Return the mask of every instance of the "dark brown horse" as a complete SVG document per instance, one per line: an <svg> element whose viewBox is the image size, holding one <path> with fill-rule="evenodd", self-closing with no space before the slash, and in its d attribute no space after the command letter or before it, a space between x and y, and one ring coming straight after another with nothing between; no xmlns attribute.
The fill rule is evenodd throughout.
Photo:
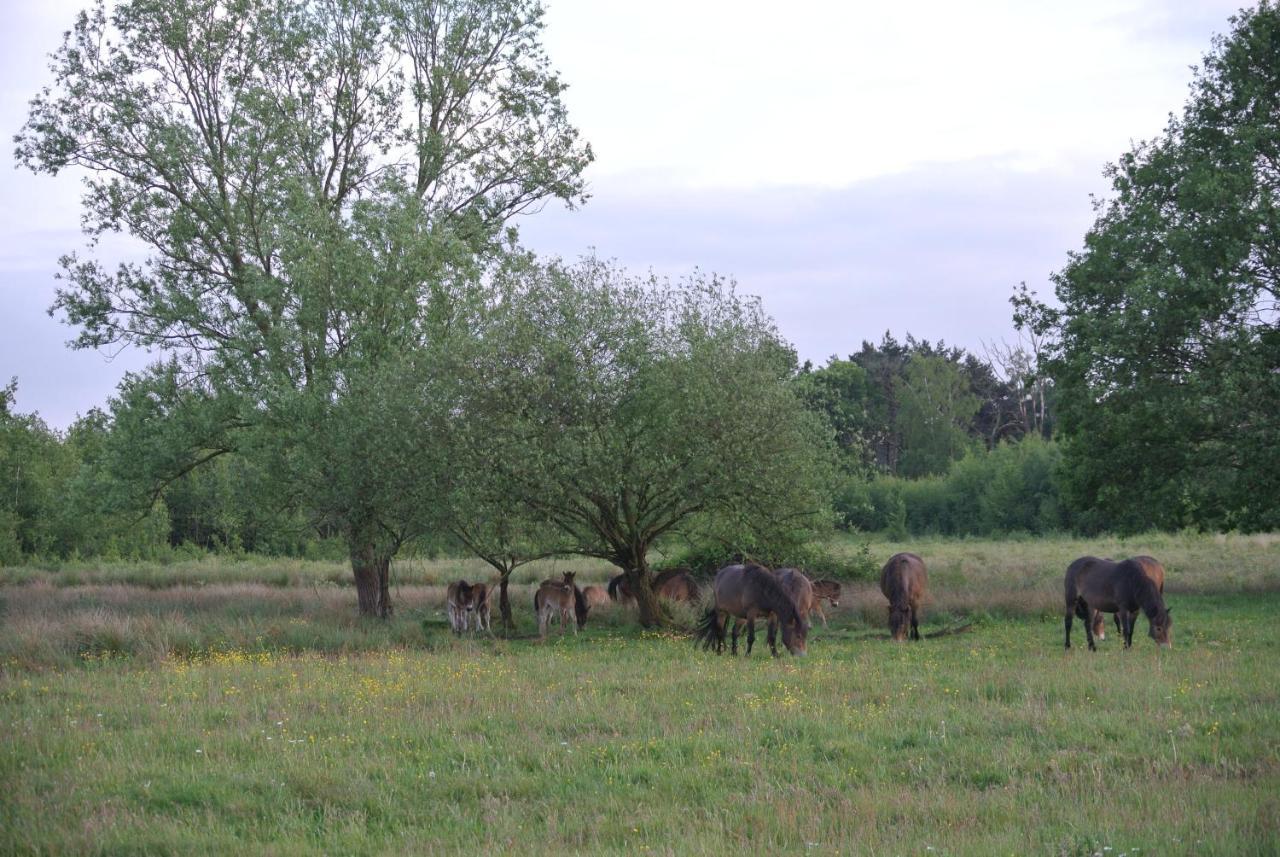
<svg viewBox="0 0 1280 857"><path fill-rule="evenodd" d="M825 628L827 625L827 619L821 605L822 600L828 601L832 607L838 607L842 589L841 585L838 581L827 579L812 581L814 597L811 615L816 612L822 620Z"/></svg>
<svg viewBox="0 0 1280 857"><path fill-rule="evenodd" d="M796 568L782 568L771 571L795 604L799 614L807 619L816 602L811 581ZM736 654L737 639L743 626L750 624L746 654L750 654L754 638L754 623L739 617L735 622L732 634L732 650ZM776 636L776 614L768 616L768 639L772 641Z"/></svg>
<svg viewBox="0 0 1280 857"><path fill-rule="evenodd" d="M909 626L911 640L921 639L918 627L919 608L927 587L927 573L922 558L912 553L904 552L893 555L882 569L880 585L882 592L889 601L889 627L893 641L903 641L907 639Z"/></svg>
<svg viewBox="0 0 1280 857"><path fill-rule="evenodd" d="M1163 588L1165 577L1165 571L1160 563L1152 557L1144 555L1140 555L1131 558L1155 584L1159 592L1163 595ZM1092 609L1091 613L1093 630L1095 640L1105 640L1105 625L1102 611ZM1113 616L1117 632L1123 634L1119 613L1117 611Z"/></svg>
<svg viewBox="0 0 1280 857"><path fill-rule="evenodd" d="M1149 633L1155 642L1163 647L1171 646L1171 618L1163 600L1160 589L1148 573L1148 558L1134 558L1119 562L1088 556L1075 560L1068 568L1064 580L1065 608L1064 612L1065 648L1070 648L1070 635L1074 615L1084 621L1089 650L1096 650L1090 611L1117 613L1126 648L1131 647L1134 622L1139 609L1148 617Z"/></svg>
<svg viewBox="0 0 1280 857"><path fill-rule="evenodd" d="M698 625L695 638L702 641L704 650L713 646L718 654L724 650L726 624L730 616L746 620L748 625L748 651L754 640L754 621L761 617L776 616L781 624L783 643L792 655L804 655L806 651L807 626L794 601L771 572L759 565L728 565L718 571L713 584L714 603L707 611ZM777 656L776 637L771 625L768 643L775 657ZM736 634L732 652L736 655Z"/></svg>

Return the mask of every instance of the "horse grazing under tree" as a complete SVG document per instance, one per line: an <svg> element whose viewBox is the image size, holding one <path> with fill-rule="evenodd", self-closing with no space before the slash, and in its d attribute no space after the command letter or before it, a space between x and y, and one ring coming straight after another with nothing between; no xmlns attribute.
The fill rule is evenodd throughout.
<svg viewBox="0 0 1280 857"><path fill-rule="evenodd" d="M762 566L737 564L724 567L718 571L713 584L713 602L698 625L695 638L702 642L704 650L714 646L718 654L724 650L726 624L730 616L746 620L748 624L748 652L754 640L754 621L761 617L776 616L781 626L784 645L791 654L799 656L806 653L807 626L794 601L771 572ZM774 627L771 623L768 641L774 656L778 656ZM732 653L736 655L736 633Z"/></svg>
<svg viewBox="0 0 1280 857"><path fill-rule="evenodd" d="M1131 647L1134 622L1139 609L1148 617L1150 637L1162 647L1170 647L1172 620L1162 598L1162 586L1158 586L1150 573L1151 564L1160 565L1148 557L1133 558L1118 562L1086 555L1069 564L1064 580L1064 608L1065 648L1071 648L1070 637L1074 617L1079 616L1083 621L1090 650L1096 650L1093 630L1092 611L1116 613L1126 649ZM1163 582L1163 568L1159 577Z"/></svg>
<svg viewBox="0 0 1280 857"><path fill-rule="evenodd" d="M534 596L534 610L538 621L540 637L545 638L550 621L554 618L559 619L563 636L572 616L574 634L585 625L589 608L581 590L574 584L575 572L564 572L561 581L543 580Z"/></svg>
<svg viewBox="0 0 1280 857"><path fill-rule="evenodd" d="M1165 578L1165 571L1162 565L1152 557L1144 555L1140 555L1131 558L1153 582L1162 595ZM1096 610L1091 610L1091 618L1094 636L1096 640L1105 640L1105 625L1102 611ZM1117 632L1123 636L1123 629L1121 625L1120 616L1118 612L1113 615Z"/></svg>
<svg viewBox="0 0 1280 857"><path fill-rule="evenodd" d="M833 608L839 606L839 600L842 590L841 584L835 580L821 579L812 582L814 598L811 613L816 613L822 620L824 627L827 627L827 619L820 604L822 600L828 601Z"/></svg>
<svg viewBox="0 0 1280 857"><path fill-rule="evenodd" d="M918 626L919 607L927 589L927 573L922 558L912 553L904 552L893 555L882 569L880 585L882 592L889 601L889 628L893 641L903 641L907 639L909 625L910 639L921 640Z"/></svg>

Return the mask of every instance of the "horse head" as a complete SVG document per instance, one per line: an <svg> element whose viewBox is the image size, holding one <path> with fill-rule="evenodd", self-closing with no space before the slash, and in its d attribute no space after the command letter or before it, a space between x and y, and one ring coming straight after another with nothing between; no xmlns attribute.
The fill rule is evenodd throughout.
<svg viewBox="0 0 1280 857"><path fill-rule="evenodd" d="M906 641L909 629L910 609L908 603L897 605L890 605L888 609L889 613L889 624L892 641Z"/></svg>
<svg viewBox="0 0 1280 857"><path fill-rule="evenodd" d="M1149 633L1152 639L1162 647L1171 648L1172 644L1171 632L1172 622L1169 608L1161 608L1149 619Z"/></svg>

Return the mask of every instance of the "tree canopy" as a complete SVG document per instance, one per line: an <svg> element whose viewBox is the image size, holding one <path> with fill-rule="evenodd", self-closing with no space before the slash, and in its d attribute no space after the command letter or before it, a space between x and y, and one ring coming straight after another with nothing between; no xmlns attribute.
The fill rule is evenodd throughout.
<svg viewBox="0 0 1280 857"><path fill-rule="evenodd" d="M1059 336L1051 366L1061 397L1061 427L1067 440L1064 471L1071 500L1093 526L1132 529L1194 525L1222 528L1265 528L1280 525L1274 498L1280 494L1280 459L1275 453L1280 436L1280 303L1280 208L1280 11L1271 1L1233 17L1231 33L1217 39L1196 75L1188 102L1159 138L1136 146L1108 169L1113 194L1103 203L1082 248L1053 279L1060 308L1021 301L1019 321Z"/></svg>
<svg viewBox="0 0 1280 857"><path fill-rule="evenodd" d="M261 454L282 482L346 535L364 612L386 615L390 608L386 578L389 556L420 525L408 486L431 481L431 396L422 388L435 343L465 330L487 259L503 248L510 218L554 197L573 204L584 198L581 172L592 157L567 119L560 82L541 47L542 8L535 0L490 3L263 0L128 1L82 13L51 62L55 82L34 99L15 151L20 164L50 175L74 167L84 174L83 210L91 253L65 256L56 307L79 328L78 347L128 343L171 355L120 401L172 415L198 404L198 436L156 427L121 410L116 419L136 425L169 469L151 468L157 480L171 479L229 450ZM126 233L146 245L147 260L110 268L92 255L95 239L106 232Z"/></svg>

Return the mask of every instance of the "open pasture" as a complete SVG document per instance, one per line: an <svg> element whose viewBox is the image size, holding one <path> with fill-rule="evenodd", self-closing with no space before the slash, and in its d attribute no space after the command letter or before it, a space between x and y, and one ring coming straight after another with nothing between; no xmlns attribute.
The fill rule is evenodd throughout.
<svg viewBox="0 0 1280 857"><path fill-rule="evenodd" d="M212 582L163 588L44 579L4 585L0 638L0 851L7 853L494 853L723 853L745 849L811 853L923 854L1270 853L1280 837L1280 548L1270 539L1177 537L1130 544L947 542L873 546L878 558L909 546L929 562L933 602L925 608L921 643L889 644L882 596L861 584L811 634L807 659L733 658L701 652L681 633L640 632L623 609L605 608L580 634L535 641L526 583L512 591L522 631L517 639L456 638L448 632L438 580L401 586L391 623L357 621L349 587ZM1151 644L1142 618L1130 652L1110 635L1097 653L1062 650L1060 577L1066 561L1085 551L1118 555L1149 551L1165 561L1176 622L1171 652ZM1213 555L1231 557L1228 573L1201 564Z"/></svg>

